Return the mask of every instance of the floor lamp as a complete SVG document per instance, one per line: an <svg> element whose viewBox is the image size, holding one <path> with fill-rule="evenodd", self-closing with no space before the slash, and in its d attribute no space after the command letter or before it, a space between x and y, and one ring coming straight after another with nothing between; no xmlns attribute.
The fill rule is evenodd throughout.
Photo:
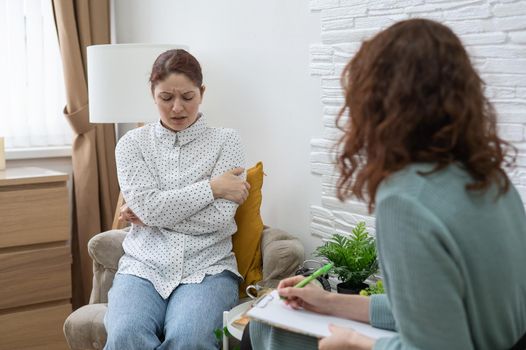
<svg viewBox="0 0 526 350"><path fill-rule="evenodd" d="M87 65L90 123L136 123L140 126L144 123L156 121L160 118L152 98L148 81L153 63L160 53L177 48L188 49L183 45L135 44L110 44L108 45L95 45L87 47ZM123 202L122 191L117 202L112 228L122 228L123 224L119 222L119 212Z"/></svg>

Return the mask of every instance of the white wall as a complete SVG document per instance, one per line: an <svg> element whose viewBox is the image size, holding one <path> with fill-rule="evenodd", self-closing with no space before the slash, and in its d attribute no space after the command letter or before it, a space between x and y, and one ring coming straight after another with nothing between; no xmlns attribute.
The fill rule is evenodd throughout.
<svg viewBox="0 0 526 350"><path fill-rule="evenodd" d="M310 12L308 2L304 0L271 0L263 1L249 0L181 1L159 0L152 1L130 0L114 0L115 20L115 39L117 43L131 43L146 42L187 44L202 64L207 91L202 109L211 125L238 128L246 147L250 165L262 159L265 167L262 216L266 224L284 229L300 237L309 253L320 242L310 235L310 206L319 204L321 196L320 179L310 172L310 140L322 135L322 110L320 98L320 79L309 74L309 46L320 41L320 19L318 14Z"/></svg>
<svg viewBox="0 0 526 350"><path fill-rule="evenodd" d="M357 50L362 39L399 20L411 17L425 17L438 20L452 27L465 43L488 87L487 94L495 104L499 115L499 128L503 138L512 142L519 148L518 167L509 174L526 202L526 0L285 0L260 1L226 0L165 1L115 0L116 38L118 43L136 42L187 43L202 63L208 88L203 109L212 124L237 128L246 143L250 164L262 159L266 167L263 216L267 224L285 229L301 237L308 253L320 243L320 239L338 231L349 232L357 221L365 220L374 234L374 217L368 215L364 204L352 201L340 203L335 197L331 148L339 133L334 127L334 119L343 101L339 84L339 75L344 65Z"/></svg>
<svg viewBox="0 0 526 350"><path fill-rule="evenodd" d="M486 94L494 104L498 113L498 125L501 138L513 143L518 149L517 167L508 173L526 204L526 0L385 0L381 1L367 0L310 0L310 6L321 16L321 44L311 46L311 67L321 76L323 111L325 126L324 137L313 140L312 167L315 173L322 175L322 206L313 205L312 231L314 236L327 237L336 231L347 232L359 221L365 220L371 232L374 232L374 217L368 215L364 204L352 201L340 204L335 197L334 182L335 178L332 171L330 146L340 133L334 127L334 119L343 100L338 81L342 68L359 48L361 40L400 20L415 17L423 17L437 20L449 26L460 36L487 86Z"/></svg>

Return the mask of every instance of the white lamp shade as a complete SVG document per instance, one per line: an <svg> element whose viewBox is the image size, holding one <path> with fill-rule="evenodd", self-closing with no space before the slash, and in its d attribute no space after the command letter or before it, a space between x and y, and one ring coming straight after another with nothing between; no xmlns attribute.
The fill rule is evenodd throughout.
<svg viewBox="0 0 526 350"><path fill-rule="evenodd" d="M149 83L149 78L154 61L162 53L171 49L188 49L183 45L135 44L112 44L108 45L96 45L87 47L87 60L89 105L90 123L117 123L140 122L151 122L159 119L159 114L153 100Z"/></svg>

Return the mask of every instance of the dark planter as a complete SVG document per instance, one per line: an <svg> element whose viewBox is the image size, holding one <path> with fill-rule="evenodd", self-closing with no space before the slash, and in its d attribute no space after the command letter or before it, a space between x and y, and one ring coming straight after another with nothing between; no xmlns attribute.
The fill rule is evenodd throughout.
<svg viewBox="0 0 526 350"><path fill-rule="evenodd" d="M349 284L346 282L342 282L338 284L337 285L337 292L341 294L359 294L361 290L365 289L369 287L366 283L362 283L358 285L353 285Z"/></svg>

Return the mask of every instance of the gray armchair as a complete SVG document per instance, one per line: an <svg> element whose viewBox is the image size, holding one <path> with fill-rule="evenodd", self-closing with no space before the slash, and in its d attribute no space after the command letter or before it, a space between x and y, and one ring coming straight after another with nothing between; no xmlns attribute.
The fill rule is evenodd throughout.
<svg viewBox="0 0 526 350"><path fill-rule="evenodd" d="M122 243L127 232L126 230L111 230L96 235L88 242L88 251L93 260L94 277L92 290L89 303L73 312L66 320L64 326L64 332L70 348L74 350L102 349L106 341L106 332L103 322L107 307L108 293L118 266L118 261L123 254ZM263 264L263 282L278 280L292 275L304 260L304 250L302 244L295 238L282 230L265 227L263 232L261 245Z"/></svg>

